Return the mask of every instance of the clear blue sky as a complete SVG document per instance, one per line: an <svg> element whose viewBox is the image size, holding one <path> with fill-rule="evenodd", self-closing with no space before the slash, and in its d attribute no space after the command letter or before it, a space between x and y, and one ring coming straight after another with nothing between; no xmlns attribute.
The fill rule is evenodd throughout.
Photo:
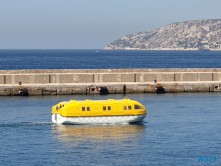
<svg viewBox="0 0 221 166"><path fill-rule="evenodd" d="M156 28L167 25L171 23L199 19L212 19L221 18L221 0L0 0L0 49L56 49L97 49L104 48L107 43L117 39L123 35L143 31L150 31Z"/></svg>

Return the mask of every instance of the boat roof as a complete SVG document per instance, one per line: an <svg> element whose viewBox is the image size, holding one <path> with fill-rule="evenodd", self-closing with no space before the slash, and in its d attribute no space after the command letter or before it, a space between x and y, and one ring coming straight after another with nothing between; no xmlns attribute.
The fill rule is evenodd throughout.
<svg viewBox="0 0 221 166"><path fill-rule="evenodd" d="M126 103L138 102L137 101L126 98L124 99L115 99L99 100L92 100L88 99L84 100L73 100L61 102L58 104L72 104L77 103L75 104L79 103L77 104L86 103L88 104L93 103L107 103L105 104L112 103L110 104L116 103L116 104L124 102L123 103L127 102Z"/></svg>

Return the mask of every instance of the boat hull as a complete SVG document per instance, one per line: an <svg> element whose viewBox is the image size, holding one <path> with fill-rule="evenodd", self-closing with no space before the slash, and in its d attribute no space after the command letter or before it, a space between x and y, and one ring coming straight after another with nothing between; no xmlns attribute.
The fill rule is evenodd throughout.
<svg viewBox="0 0 221 166"><path fill-rule="evenodd" d="M121 116L101 116L83 117L63 117L59 114L52 114L52 121L53 123L64 124L116 124L133 123L138 123L142 121L145 117L147 115L139 115Z"/></svg>

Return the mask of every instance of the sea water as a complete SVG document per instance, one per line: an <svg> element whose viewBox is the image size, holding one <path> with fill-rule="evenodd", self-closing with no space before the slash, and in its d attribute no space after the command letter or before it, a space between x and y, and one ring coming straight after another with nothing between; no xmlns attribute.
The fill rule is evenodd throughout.
<svg viewBox="0 0 221 166"><path fill-rule="evenodd" d="M0 70L32 69L113 69L136 68L221 68L221 51L130 51L108 50L0 50Z"/></svg>
<svg viewBox="0 0 221 166"><path fill-rule="evenodd" d="M142 124L124 125L57 125L51 123L51 107L61 101L73 99L106 99L108 98L119 99L126 97L122 95L92 96L79 95L69 96L9 97L0 97L0 165L47 165L77 165L81 166L90 165L110 166L114 165L118 166L151 165L221 165L221 101L221 93L183 93L181 94L129 94L128 97L139 101L144 104L147 108L148 113ZM145 68L221 68L221 52L207 51L136 51L82 50L0 50L0 70L35 69L98 69Z"/></svg>
<svg viewBox="0 0 221 166"><path fill-rule="evenodd" d="M67 165L86 166L84 165L113 166L168 165L180 166L193 165L221 165L221 101L221 93L183 93L181 94L128 94L127 97L141 102L147 109L147 116L142 124L106 125L57 125L51 123L51 107L61 101L66 101L72 99L80 100L85 99L106 99L110 98L119 99L126 97L123 95L112 95L102 96L98 95L92 96L81 95L67 96L11 97L0 97L0 165L43 165L47 166L52 165Z"/></svg>

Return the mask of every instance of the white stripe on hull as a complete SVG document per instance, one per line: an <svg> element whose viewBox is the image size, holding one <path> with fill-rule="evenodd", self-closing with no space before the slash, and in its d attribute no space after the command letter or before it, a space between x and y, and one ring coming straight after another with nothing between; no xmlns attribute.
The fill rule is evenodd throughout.
<svg viewBox="0 0 221 166"><path fill-rule="evenodd" d="M145 117L145 115L126 116L110 116L92 117L63 117L59 114L53 114L52 117L52 121L53 123L64 124L106 124L123 123L132 123L141 122Z"/></svg>

